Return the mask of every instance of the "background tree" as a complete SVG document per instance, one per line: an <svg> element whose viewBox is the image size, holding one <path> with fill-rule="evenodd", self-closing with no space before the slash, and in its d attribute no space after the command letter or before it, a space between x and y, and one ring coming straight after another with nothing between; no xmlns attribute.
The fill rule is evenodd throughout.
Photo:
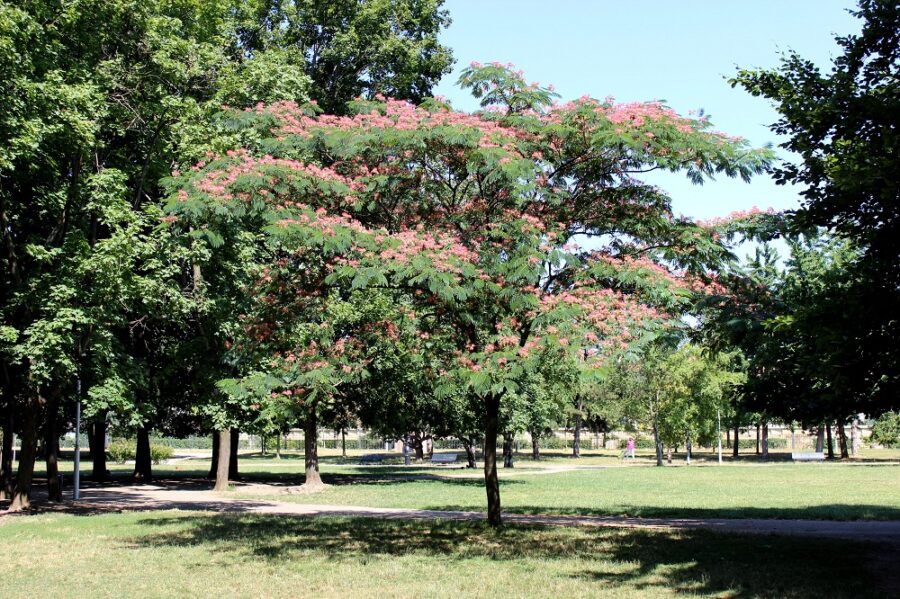
<svg viewBox="0 0 900 599"><path fill-rule="evenodd" d="M846 366L840 373L846 386L863 392L858 399L858 410L875 415L896 408L900 378L898 320L892 316L900 300L900 224L897 211L898 191L898 115L900 111L900 36L900 8L895 1L861 0L854 15L862 20L861 34L835 38L843 53L832 60L831 70L825 74L812 62L791 51L784 55L777 70L741 70L731 83L772 101L782 117L771 127L775 132L790 138L781 146L799 156L799 161L782 163L773 170L776 182L801 185L805 200L794 221L799 229L821 227L857 244L862 253L847 273L854 287L846 292L852 302L842 309L853 317L849 327L838 330ZM833 306L834 314L842 308Z"/></svg>

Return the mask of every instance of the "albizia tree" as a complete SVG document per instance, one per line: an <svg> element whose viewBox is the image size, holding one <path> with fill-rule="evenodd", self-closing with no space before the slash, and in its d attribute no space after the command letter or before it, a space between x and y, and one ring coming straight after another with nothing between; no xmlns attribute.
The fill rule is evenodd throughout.
<svg viewBox="0 0 900 599"><path fill-rule="evenodd" d="M538 367L543 348L565 348L574 358L595 366L679 314L704 285L705 273L729 256L712 231L672 214L667 194L639 178L651 170L681 171L698 183L719 173L746 178L765 169L772 157L767 150L752 150L744 141L712 131L707 121L681 117L660 103L619 104L586 98L560 105L553 103L553 91L528 82L507 66L472 64L459 81L482 100L483 112L461 113L436 99L417 106L387 99L354 102L350 116L318 115L314 105L277 104L236 115L255 141L175 178L181 189L168 206L179 227L210 232L236 220L261 225L276 259L252 291L258 311L247 316L246 339L236 340L248 367L277 373L295 401L305 402L311 385L292 385L315 374L317 396L359 384L372 361L373 334L389 341L397 326L365 319L334 330L329 306L348 301L354 290L386 292L404 305L403 317L413 320L439 395L465 393L479 409L485 438L485 476L490 524L502 523L496 465L496 442L502 403ZM294 331L315 329L329 331L324 345Z"/></svg>

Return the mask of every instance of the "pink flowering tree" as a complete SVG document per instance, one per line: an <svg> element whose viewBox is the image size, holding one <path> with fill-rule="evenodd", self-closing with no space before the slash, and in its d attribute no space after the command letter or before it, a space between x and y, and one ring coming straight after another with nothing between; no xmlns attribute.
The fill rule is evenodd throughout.
<svg viewBox="0 0 900 599"><path fill-rule="evenodd" d="M770 151L751 149L744 141L713 131L705 120L682 117L660 103L620 104L586 98L555 105L553 90L529 82L505 65L471 65L459 81L481 99L484 110L474 114L459 112L437 99L418 106L383 98L353 103L350 116L320 115L313 107L284 103L258 107L237 116L264 140L216 159L179 178L182 189L169 205L172 219L187 219L215 236L216 222L253 209L263 215L264 229L279 258L279 293L254 291L261 320L251 329L261 341L281 330L314 326L323 297L346 298L355 291L386 292L405 305L421 336L442 340L420 350L432 353L435 396L465 395L477 411L485 441L485 478L490 524L502 523L496 464L496 443L503 406L540 367L545 350L564 350L593 368L679 316L710 283L705 274L730 256L712 230L672 214L668 195L639 177L652 169L682 172L697 183L719 174L747 179L767 167ZM392 327L384 325L346 334L361 344L346 374L366 372L365 347L375 342L371 334L390 339ZM344 361L319 343L308 358L342 377ZM301 386L300 402L312 387Z"/></svg>

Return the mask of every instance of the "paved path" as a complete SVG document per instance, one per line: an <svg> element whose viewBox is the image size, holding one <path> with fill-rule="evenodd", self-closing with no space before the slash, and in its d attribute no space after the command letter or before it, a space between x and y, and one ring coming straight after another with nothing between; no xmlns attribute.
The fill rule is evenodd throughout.
<svg viewBox="0 0 900 599"><path fill-rule="evenodd" d="M169 509L307 517L320 516L344 516L389 519L442 519L464 521L477 521L485 519L485 514L480 512L384 508L357 506L321 505L235 498L211 492L205 482L182 482L174 485L95 486L84 489L82 500L77 503L67 501L53 508L43 502L40 507L47 510L83 513L96 513L141 510L165 510ZM637 518L629 517L530 515L505 513L504 519L506 523L569 526L587 526L616 528L675 529L701 529L740 534L772 534L900 543L900 521L836 521L814 520L736 519Z"/></svg>

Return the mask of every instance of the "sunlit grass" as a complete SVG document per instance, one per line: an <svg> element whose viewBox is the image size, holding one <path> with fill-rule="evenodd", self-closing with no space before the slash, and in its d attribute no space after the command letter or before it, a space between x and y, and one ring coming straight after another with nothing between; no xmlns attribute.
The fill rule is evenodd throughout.
<svg viewBox="0 0 900 599"><path fill-rule="evenodd" d="M737 537L699 531L664 532L654 531L510 526L498 533L480 523L329 518L305 518L251 515L233 516L173 512L89 516L51 515L0 518L5 558L0 561L0 596L11 599L53 596L80 597L215 597L226 596L307 597L406 597L413 596L462 597L667 597L673 595L731 597L870 597L879 578L871 558L881 550L875 545L776 537Z"/></svg>

